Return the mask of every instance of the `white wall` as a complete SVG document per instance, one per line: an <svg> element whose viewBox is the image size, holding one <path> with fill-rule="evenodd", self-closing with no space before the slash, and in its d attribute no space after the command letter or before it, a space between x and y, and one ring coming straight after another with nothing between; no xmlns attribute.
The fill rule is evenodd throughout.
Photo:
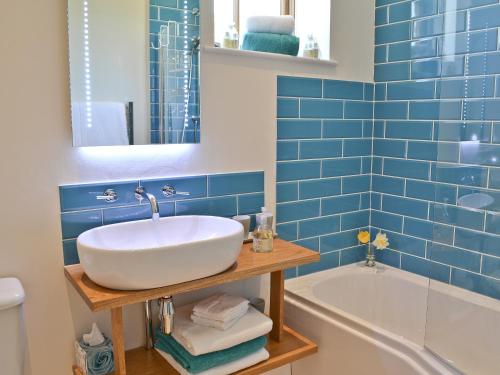
<svg viewBox="0 0 500 375"><path fill-rule="evenodd" d="M107 328L107 316L92 316L64 278L59 215L58 185L115 179L254 170L265 170L266 205L273 207L275 199L275 148L276 74L319 75L332 78L372 81L373 72L373 34L374 0L356 1L354 6L350 0L334 0L335 58L340 61L337 70L296 65L278 66L270 62L224 57L217 55L204 55L202 91L203 121L202 145L139 146L124 148L73 149L71 145L68 51L67 45L66 0L45 0L34 2L7 2L0 14L0 50L3 57L0 72L0 121L2 133L0 139L0 173L4 194L0 232L0 276L17 275L26 287L27 300L25 305L29 352L28 374L45 375L69 374L72 361L72 340L95 318ZM141 339L140 308L130 308L126 315L128 345L132 346Z"/></svg>

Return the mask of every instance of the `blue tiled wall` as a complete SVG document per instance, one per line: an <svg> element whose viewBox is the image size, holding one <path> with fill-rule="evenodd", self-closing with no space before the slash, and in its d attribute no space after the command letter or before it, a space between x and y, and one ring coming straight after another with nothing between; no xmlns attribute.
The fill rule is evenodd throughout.
<svg viewBox="0 0 500 375"><path fill-rule="evenodd" d="M187 0L188 11L187 26L187 34L183 25L185 13L183 0L149 0L150 8L149 16L150 40L152 46L150 50L150 82L151 124L151 144L160 143L160 126L159 113L160 109L159 74L159 51L153 47L158 47L158 34L162 25L166 25L167 21L175 21L177 24L175 36L169 39L172 45L169 49L169 63L164 65L169 71L167 76L168 88L168 104L165 108L165 115L169 117L166 125L167 129L165 135L166 143L180 143L182 139L182 130L184 126L184 88L186 84L184 76L183 61L184 51L190 52L192 39L200 36L199 16L191 14L193 9L200 9L199 0ZM198 57L196 54L191 72L193 76L189 106L189 125L185 132L184 143L200 142L200 134L199 127L195 129L191 120L192 115L199 117L199 94ZM188 48L183 45L187 36Z"/></svg>
<svg viewBox="0 0 500 375"><path fill-rule="evenodd" d="M418 0L414 1L376 0L375 113L371 220L372 228L387 231L391 241L391 250L378 253L379 260L394 266L500 299L500 193L499 189L500 163L500 54L499 47L500 5L498 0ZM470 200L477 205L473 210L469 204Z"/></svg>
<svg viewBox="0 0 500 375"><path fill-rule="evenodd" d="M237 215L251 215L254 223L255 214L259 212L264 205L264 172L259 172L242 173L158 179L151 179L78 185L66 185L60 186L60 198L64 259L65 265L79 263L76 247L76 239L83 231L104 225L150 218L152 214L149 202L144 201L140 203L135 197L134 191L139 186L143 186L158 198L161 216L190 215L209 215L229 217ZM180 192L189 192L190 196L183 196L179 195L174 198L165 198L162 194L162 188L166 185L170 185ZM97 200L95 196L101 196L106 189L114 189L118 195L118 200L113 203Z"/></svg>
<svg viewBox="0 0 500 375"><path fill-rule="evenodd" d="M320 252L322 260L318 263L300 267L288 271L286 276L291 277L355 262L365 257L365 248L359 245L356 237L360 228L368 228L370 215L370 180L372 153L373 107L374 85L366 83L290 77L278 77L277 126L278 137L277 152L277 233L283 238Z"/></svg>

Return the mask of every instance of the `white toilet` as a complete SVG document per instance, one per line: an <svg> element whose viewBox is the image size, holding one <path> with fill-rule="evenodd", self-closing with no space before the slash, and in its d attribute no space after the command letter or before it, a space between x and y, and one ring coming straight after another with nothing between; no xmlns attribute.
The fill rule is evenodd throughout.
<svg viewBox="0 0 500 375"><path fill-rule="evenodd" d="M23 375L24 353L24 330L22 306L25 296L24 290L19 280L15 278L0 278L0 353L1 375Z"/></svg>

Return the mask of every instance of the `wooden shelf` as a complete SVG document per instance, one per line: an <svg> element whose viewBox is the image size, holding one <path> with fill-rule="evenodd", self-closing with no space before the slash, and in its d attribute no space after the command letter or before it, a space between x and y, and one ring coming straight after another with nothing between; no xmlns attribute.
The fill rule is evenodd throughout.
<svg viewBox="0 0 500 375"><path fill-rule="evenodd" d="M270 340L267 346L270 356L268 360L246 369L237 372L238 375L256 375L282 366L286 364L317 352L317 345L286 326L283 328L284 334L281 342ZM178 375L177 371L169 365L167 361L159 354L154 350L147 350L143 348L126 351L126 357L127 375Z"/></svg>
<svg viewBox="0 0 500 375"><path fill-rule="evenodd" d="M169 295L173 296L180 294L239 280L286 269L301 265L319 261L320 257L318 253L277 238L274 242L274 252L259 254L251 251L252 244L244 244L236 264L230 269L220 274L197 280L155 289L136 291L124 291L107 289L96 284L87 277L81 265L65 266L65 275L82 297L92 311L97 311L120 307L163 297Z"/></svg>

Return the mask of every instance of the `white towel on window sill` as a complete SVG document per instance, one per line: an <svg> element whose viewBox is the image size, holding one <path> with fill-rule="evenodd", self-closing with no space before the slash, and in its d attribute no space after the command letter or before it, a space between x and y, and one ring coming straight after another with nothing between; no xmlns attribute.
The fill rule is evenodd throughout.
<svg viewBox="0 0 500 375"><path fill-rule="evenodd" d="M247 313L230 328L224 331L215 328L207 327L195 323L190 319L193 303L176 309L175 322L172 336L178 342L191 354L196 356L230 348L234 346L254 339L266 335L271 331L273 324L272 320L251 306L249 308Z"/></svg>
<svg viewBox="0 0 500 375"><path fill-rule="evenodd" d="M227 375L247 368L269 359L269 354L266 349L262 348L256 352L251 354L236 361L231 362L224 365L218 366L208 370L201 372L195 375ZM178 372L182 375L192 375L188 371L181 366L173 357L163 351L157 350L162 357Z"/></svg>
<svg viewBox="0 0 500 375"><path fill-rule="evenodd" d="M295 22L294 17L289 15L283 16L254 16L248 17L247 22L247 31L254 33L268 33L279 34L292 35L295 30Z"/></svg>
<svg viewBox="0 0 500 375"><path fill-rule="evenodd" d="M243 298L226 294L221 294L219 293L201 301L196 304L193 309L193 315L209 320L213 320L226 323L239 318L247 312L249 304L249 301Z"/></svg>

